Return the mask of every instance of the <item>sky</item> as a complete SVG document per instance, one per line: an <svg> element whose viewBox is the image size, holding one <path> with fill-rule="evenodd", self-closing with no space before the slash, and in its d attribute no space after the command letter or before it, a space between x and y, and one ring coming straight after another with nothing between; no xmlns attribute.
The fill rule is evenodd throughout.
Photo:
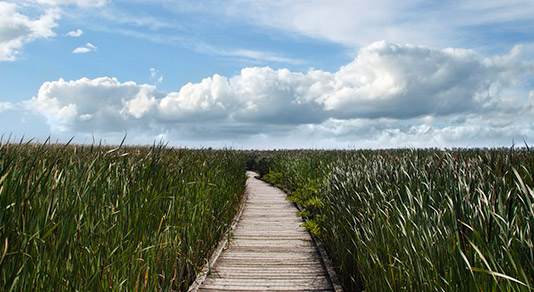
<svg viewBox="0 0 534 292"><path fill-rule="evenodd" d="M144 145L162 141L172 146L195 148L272 149L301 148L324 149L499 147L534 145L534 0L448 0L444 1L342 0L204 0L200 1L164 0L0 0L0 132L2 142L33 139L65 142L74 137L74 142L117 144L126 136L126 144Z"/></svg>

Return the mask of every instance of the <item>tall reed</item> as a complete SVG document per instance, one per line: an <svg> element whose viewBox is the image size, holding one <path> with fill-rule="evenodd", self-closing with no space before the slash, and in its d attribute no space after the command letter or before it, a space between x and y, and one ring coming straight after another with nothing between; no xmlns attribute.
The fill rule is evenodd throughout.
<svg viewBox="0 0 534 292"><path fill-rule="evenodd" d="M127 290L133 291L186 290L216 244L227 230L236 211L244 188L244 160L238 152L229 151L172 149L159 144L148 147L116 147L22 143L17 144L1 141L0 146L0 285L5 291L78 291Z"/></svg>
<svg viewBox="0 0 534 292"><path fill-rule="evenodd" d="M474 150L466 151L391 150L387 151L326 151L282 153L274 158L267 179L292 190L293 200L304 205L304 215L312 220L306 225L325 245L337 268L345 289L352 291L364 290L371 291L398 290L422 291L530 291L534 284L534 211L534 194L533 189L534 155L528 151L499 150L481 151Z"/></svg>

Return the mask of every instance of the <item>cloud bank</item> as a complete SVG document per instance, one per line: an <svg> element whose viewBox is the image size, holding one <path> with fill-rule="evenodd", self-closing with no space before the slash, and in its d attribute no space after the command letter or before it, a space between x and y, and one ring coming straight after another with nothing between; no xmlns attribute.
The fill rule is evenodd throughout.
<svg viewBox="0 0 534 292"><path fill-rule="evenodd" d="M516 46L507 55L482 59L473 50L451 49L437 50L425 47L395 44L381 41L362 48L355 59L335 72L313 70L303 73L267 67L244 68L235 76L227 77L216 74L197 83L188 83L175 92L162 93L153 85L121 82L115 78L104 77L93 79L63 80L44 82L36 97L24 104L27 108L45 117L52 130L67 133L100 133L137 132L153 137L160 136L208 141L220 140L243 141L253 138L260 142L276 137L307 139L317 141L316 146L337 144L388 147L411 146L444 146L472 141L502 143L502 139L513 137L533 137L534 124L530 118L534 112L534 91L526 85L533 81L534 65L520 60L521 46Z"/></svg>

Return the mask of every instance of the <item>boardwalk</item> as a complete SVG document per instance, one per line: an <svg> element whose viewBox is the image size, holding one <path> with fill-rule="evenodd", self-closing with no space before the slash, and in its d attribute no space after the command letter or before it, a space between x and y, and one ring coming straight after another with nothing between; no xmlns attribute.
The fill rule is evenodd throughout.
<svg viewBox="0 0 534 292"><path fill-rule="evenodd" d="M209 274L200 287L199 291L334 291L329 277L323 266L320 256L308 232L301 226L302 221L297 215L297 210L290 202L286 201L286 194L274 187L254 178L250 178L247 182L247 200L243 212L231 238L229 247L219 256Z"/></svg>

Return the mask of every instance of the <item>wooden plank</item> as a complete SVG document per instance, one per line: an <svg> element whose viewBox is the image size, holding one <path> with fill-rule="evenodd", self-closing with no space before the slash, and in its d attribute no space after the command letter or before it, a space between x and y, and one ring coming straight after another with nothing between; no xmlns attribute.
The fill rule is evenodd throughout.
<svg viewBox="0 0 534 292"><path fill-rule="evenodd" d="M293 279L228 279L208 277L202 287L214 289L241 289L265 291L272 289L289 291L298 290L304 290L319 289L321 290L328 289L329 285L326 277L319 276L311 279L299 279L301 278Z"/></svg>
<svg viewBox="0 0 534 292"><path fill-rule="evenodd" d="M281 278L291 277L292 278L299 278L310 275L319 276L317 275L323 276L327 274L317 266L313 266L312 262L310 269L305 269L297 270L298 266L281 266L277 265L243 266L231 266L227 269L219 270L215 268L210 272L209 277L214 277L218 278L222 275L241 275L236 278L242 278L251 277L259 275L268 275L273 278L276 275ZM225 278L230 278L229 276Z"/></svg>
<svg viewBox="0 0 534 292"><path fill-rule="evenodd" d="M251 262L255 262L262 261L268 263L281 261L286 262L312 262L318 258L318 256L314 254L281 254L255 255L239 254L233 253L235 254L223 254L220 258L220 260L238 260Z"/></svg>
<svg viewBox="0 0 534 292"><path fill-rule="evenodd" d="M311 245L307 247L299 247L289 246L281 248L276 246L268 246L262 247L262 251L266 253L275 252L292 252L296 253L301 252L315 252L315 247ZM257 248L256 247L244 246L233 246L231 250L227 252L256 252Z"/></svg>
<svg viewBox="0 0 534 292"><path fill-rule="evenodd" d="M224 289L225 288L217 289L210 289L202 288L198 291L209 292L222 292L227 291L246 292L256 292L259 290L234 289L236 288ZM309 289L307 290L290 290L293 292L314 292L329 291L333 291L330 289ZM266 291L277 292L284 292L289 290L280 290L270 289Z"/></svg>
<svg viewBox="0 0 534 292"><path fill-rule="evenodd" d="M311 241L295 240L282 240L274 241L274 240L267 242L267 243L260 239L239 239L231 241L231 245L237 245L243 247L245 246L250 247L280 247L278 248L287 247L306 247L313 246L313 243Z"/></svg>
<svg viewBox="0 0 534 292"><path fill-rule="evenodd" d="M269 267L261 266L248 266L244 267L240 266L225 266L223 270L219 270L216 267L210 272L217 275L222 274L242 274L246 275L265 274L278 273L276 274L289 275L304 273L302 274L313 273L320 274L324 272L324 268L320 265L310 265L308 266L288 266L284 267L280 266L273 266ZM278 270L283 269L283 274Z"/></svg>
<svg viewBox="0 0 534 292"><path fill-rule="evenodd" d="M318 259L308 260L294 260L290 263L286 260L281 260L283 259L277 260L268 261L260 260L253 260L253 259L246 261L234 259L219 259L221 263L213 267L220 269L220 270L224 269L224 266L243 267L243 268L248 267L278 267L281 269L288 267L296 267L306 265L314 265Z"/></svg>
<svg viewBox="0 0 534 292"><path fill-rule="evenodd" d="M328 275L325 273L319 273L315 272L311 273L292 273L283 275L277 272L271 273L244 273L242 272L238 273L234 273L223 272L219 273L213 273L211 277L214 278L220 278L243 279L261 280L259 279L267 280L288 280L297 278L300 279L307 279L310 281L312 281L319 276L321 277L325 277Z"/></svg>

